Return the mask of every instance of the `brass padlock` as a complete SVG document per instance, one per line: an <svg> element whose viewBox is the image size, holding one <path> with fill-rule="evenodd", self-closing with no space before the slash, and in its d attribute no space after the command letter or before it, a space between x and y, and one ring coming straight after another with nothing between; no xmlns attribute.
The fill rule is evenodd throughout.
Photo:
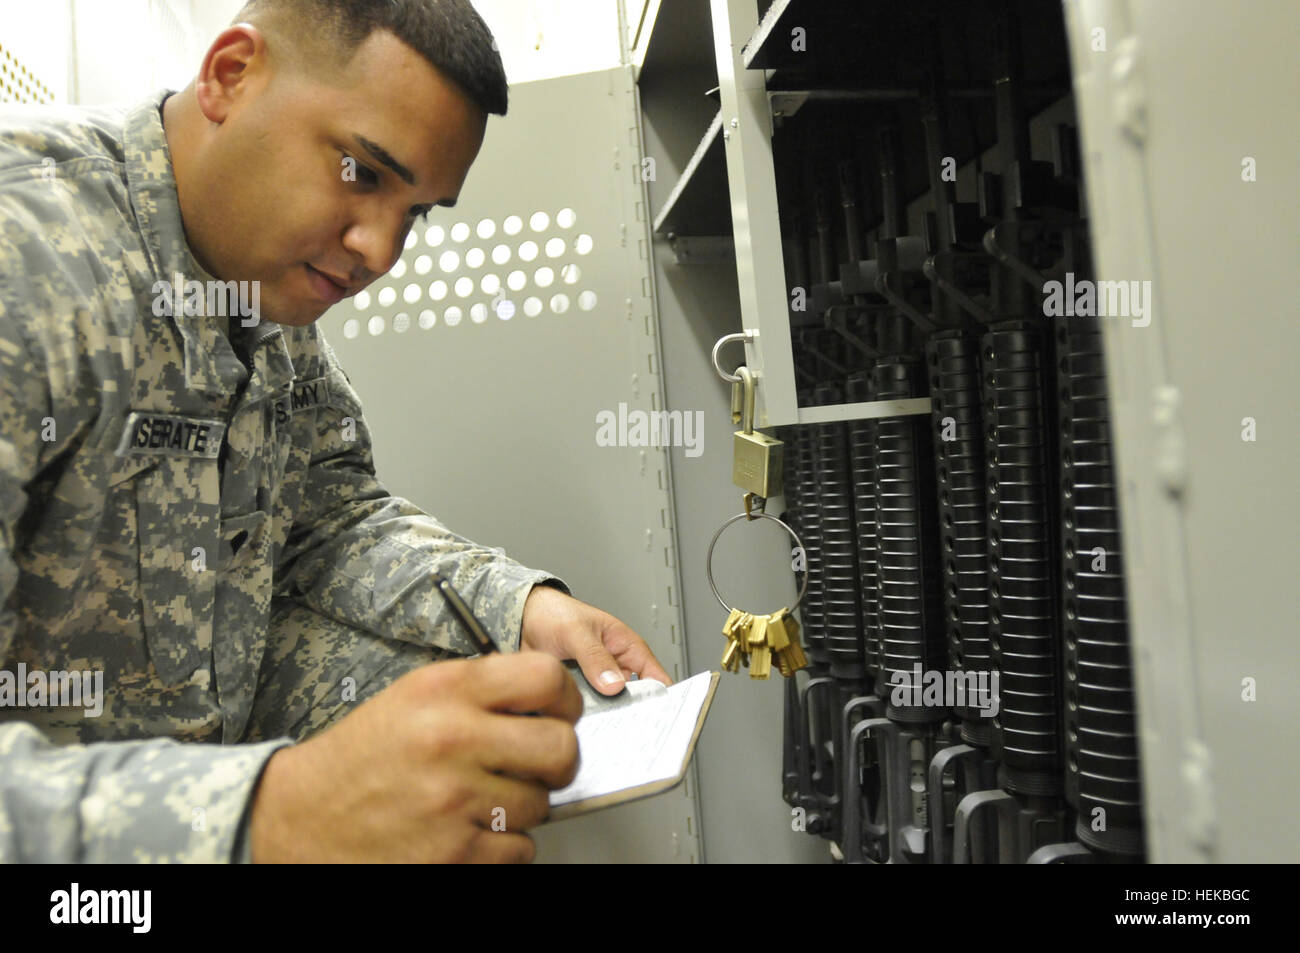
<svg viewBox="0 0 1300 953"><path fill-rule="evenodd" d="M783 442L752 429L755 407L754 376L747 367L741 366L735 371L741 378L743 390L742 421L743 429L734 433L733 483L744 490L766 498L781 494L783 490Z"/></svg>

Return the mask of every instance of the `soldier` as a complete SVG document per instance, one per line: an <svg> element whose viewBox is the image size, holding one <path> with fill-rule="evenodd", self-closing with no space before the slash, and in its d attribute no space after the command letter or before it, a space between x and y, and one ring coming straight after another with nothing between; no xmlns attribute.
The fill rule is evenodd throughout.
<svg viewBox="0 0 1300 953"><path fill-rule="evenodd" d="M453 206L483 139L488 114L506 114L507 82L490 33L466 0L256 0L210 46L196 80L181 93L161 92L130 111L43 109L0 115L0 662L8 673L103 672L102 712L55 706L0 707L0 859L41 861L530 860L534 847L525 832L547 815L547 792L574 776L579 693L558 659L576 658L591 684L612 694L632 675L670 680L641 638L614 617L572 597L563 582L459 536L377 482L361 403L315 323L328 307L390 271L415 220L437 205ZM505 654L453 661L473 648L429 580L435 571L451 581L502 644Z"/></svg>

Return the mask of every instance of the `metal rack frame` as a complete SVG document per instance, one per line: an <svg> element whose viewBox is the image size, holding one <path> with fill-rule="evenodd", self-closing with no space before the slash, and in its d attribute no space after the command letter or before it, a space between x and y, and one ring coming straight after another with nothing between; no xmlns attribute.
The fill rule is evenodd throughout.
<svg viewBox="0 0 1300 953"><path fill-rule="evenodd" d="M754 337L745 345L746 363L761 383L756 392L755 426L768 427L931 413L930 398L862 402L832 406L800 408L797 401L786 284L772 150L772 118L764 71L745 68L746 52L787 6L788 0L774 4L760 25L754 0L711 0L728 175L743 328Z"/></svg>

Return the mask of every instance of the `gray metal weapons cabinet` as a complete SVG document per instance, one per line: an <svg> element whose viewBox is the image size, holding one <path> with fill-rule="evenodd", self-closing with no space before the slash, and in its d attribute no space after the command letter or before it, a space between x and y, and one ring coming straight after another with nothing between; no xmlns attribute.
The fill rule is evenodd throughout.
<svg viewBox="0 0 1300 953"><path fill-rule="evenodd" d="M1024 74L1018 97L994 95L988 25L1006 13L1001 0L901 3L794 0L622 0L627 66L514 87L509 120L492 119L484 151L452 216L414 235L392 276L327 316L323 324L367 406L381 476L459 532L561 575L580 597L615 612L641 632L677 676L718 667L723 614L705 582L705 550L715 529L741 506L731 482L729 395L709 361L715 340L750 329L743 361L760 375L758 424L787 438L796 483L811 433L830 448L847 427L850 447L912 454L918 481L911 495L934 512L936 458L917 449L936 425L927 380L885 393L878 378L837 399L798 400L816 373L860 351L872 315L965 318L1028 295L1029 277L1064 257L1095 280L1152 282L1144 318L1099 318L1076 354L1068 334L1038 378L1108 384L1110 467L1122 530L1122 577L1141 773L1122 844L1154 861L1295 859L1300 829L1288 821L1296 759L1288 744L1298 659L1294 588L1294 380L1300 332L1287 278L1297 254L1296 126L1288 43L1300 27L1300 10L1286 0L1012 3L1022 25ZM989 812L968 816L958 845L953 786L990 786L989 804L1012 797L978 776L916 777L916 792L867 794L856 822L841 808L847 726L817 725L805 767L820 774L805 812L822 832L799 830L800 765L784 760L785 685L725 676L686 784L668 795L549 827L539 837L541 860L768 861L991 859ZM729 602L768 611L795 598L788 538L766 522L733 526L717 545L714 573ZM692 447L598 446L596 416L634 410L703 411L702 443ZM846 247L842 190L828 157L847 154L826 116L878 116L888 106L899 121L897 142L862 124L857 188L864 248ZM878 742L860 745L864 778L916 745L944 751L935 725L898 723L867 707L851 714ZM1029 825L1057 823L1058 861L1091 857L1059 812L1064 792L1035 794L1023 776L1013 805ZM1037 453L1057 510L1069 480L1064 455L1083 432L1078 420ZM1056 625L1050 676L1067 685L1084 652ZM1065 775L1078 726L1064 713L1050 739ZM957 171L951 191L926 158L946 134ZM1074 527L1050 525L1051 559L1058 573ZM1033 326L999 337L999 354L1022 355ZM1071 608L1064 580L1051 580L1057 621ZM1007 176L998 132L1015 138L1016 173ZM939 73L916 23L936 23ZM1017 598L1009 587L982 604L983 618ZM1075 391L1037 406L1081 408L1085 394ZM892 213L877 194L892 155ZM1035 209L1025 245L1015 209ZM979 241L1006 209L1013 227ZM988 357L1001 387L1018 373ZM722 353L727 371L742 360L735 345ZM1015 106L1024 128L995 120ZM768 509L795 513L795 501L775 498ZM796 286L808 292L804 311L791 308ZM963 357L979 378L983 356ZM946 610L947 592L926 595Z"/></svg>
<svg viewBox="0 0 1300 953"><path fill-rule="evenodd" d="M1145 857L1153 861L1295 859L1300 835L1288 820L1297 760L1289 742L1300 630L1293 601L1294 538L1283 519L1296 487L1294 383L1300 342L1295 295L1283 284L1298 251L1297 121L1288 100L1296 76L1284 38L1298 35L1300 10L1286 2L1024 2L1010 4L1021 22L1029 165L1082 179L1095 280L1152 282L1145 316L1101 318L1137 722ZM861 419L884 410L929 410L929 400L877 410L841 397L834 406L798 404L791 327L810 320L790 307L802 263L790 240L793 203L777 197L783 179L781 138L803 135L809 150L837 148L815 119L796 127L799 110L849 108L900 97L927 105L923 68L888 76L888 48L927 53L915 23L933 23L955 115L995 117L994 91L959 88L990 70L981 24L1005 14L1003 3L814 3L809 0L626 0L630 59L637 66L647 155L656 161L649 188L666 391L671 406L705 407L711 420L725 415L725 389L709 368L707 350L723 333L757 332L743 359L761 375L758 421L767 428ZM794 856L754 801L772 798L771 759L779 744L771 725L773 685L734 688L743 695L705 738L700 761L703 829L710 859ZM685 617L695 664L713 664L719 609L702 582L702 551L720 518L737 510L720 451L699 461L673 459ZM953 133L958 204L987 200L977 173L1002 173L996 142L975 129ZM927 170L899 170L906 209L902 234L936 239ZM794 589L791 580L758 575L750 592L738 581L721 583L735 601L775 606ZM773 533L742 558L755 574L782 570L782 543ZM1052 18L1064 22L1061 49L1035 48ZM848 303L851 276L842 271L820 278ZM1016 187L1051 190L1025 171ZM841 61L842 69L809 66L818 57ZM832 191L834 228L842 229L838 196ZM922 139L924 116L902 135ZM722 363L728 371L741 359L737 346ZM810 77L843 81L800 87ZM1038 62L1054 55L1069 71ZM833 306L815 319L834 325Z"/></svg>

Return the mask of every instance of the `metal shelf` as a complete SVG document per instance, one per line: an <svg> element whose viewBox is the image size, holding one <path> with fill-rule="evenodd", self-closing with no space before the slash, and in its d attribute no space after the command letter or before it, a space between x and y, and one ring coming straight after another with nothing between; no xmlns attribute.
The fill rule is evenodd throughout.
<svg viewBox="0 0 1300 953"><path fill-rule="evenodd" d="M648 0L639 29L629 47L629 57L635 69L638 83L652 81L671 72L689 71L698 66L713 66L713 53L707 4L694 0Z"/></svg>
<svg viewBox="0 0 1300 953"><path fill-rule="evenodd" d="M835 72L854 77L871 75L872 61L880 58L880 51L862 43L861 23L865 15L887 19L898 15L884 6L867 15L860 0L776 0L768 9L745 44L742 53L743 67L748 70L767 70L769 82L786 73ZM896 42L897 33L885 33L881 38L890 37L890 42Z"/></svg>
<svg viewBox="0 0 1300 953"><path fill-rule="evenodd" d="M728 235L731 231L729 212L725 198L727 191L725 160L722 145L722 117L720 111L713 119L662 208L655 217L653 227L656 234L702 236Z"/></svg>
<svg viewBox="0 0 1300 953"><path fill-rule="evenodd" d="M775 0L744 45L742 60L746 70L765 70L768 89L843 89L912 91L920 88L926 59L927 32L916 25L929 19L943 23L942 36L963 36L963 53L945 57L949 87L984 86L984 77L969 71L995 56L993 36L988 26L989 4L981 2L950 3L945 0L912 0L905 4L840 0ZM1025 87L1041 85L1068 90L1070 76L1066 49L1056 44L1028 45L1024 51ZM1018 13L1028 35L1048 35L1046 27L1060 13L1056 5L1038 0L1017 0ZM1028 107L1032 113L1046 104L1032 97ZM803 30L796 45L794 30Z"/></svg>
<svg viewBox="0 0 1300 953"><path fill-rule="evenodd" d="M624 0L627 20L627 46L630 59L638 75L643 66L654 35L662 0Z"/></svg>
<svg viewBox="0 0 1300 953"><path fill-rule="evenodd" d="M786 15L792 8L797 6L796 0L775 0L764 15L742 51L742 61L745 69L764 68L772 52L768 45L775 33L779 23L786 19ZM790 35L787 27L785 36Z"/></svg>

